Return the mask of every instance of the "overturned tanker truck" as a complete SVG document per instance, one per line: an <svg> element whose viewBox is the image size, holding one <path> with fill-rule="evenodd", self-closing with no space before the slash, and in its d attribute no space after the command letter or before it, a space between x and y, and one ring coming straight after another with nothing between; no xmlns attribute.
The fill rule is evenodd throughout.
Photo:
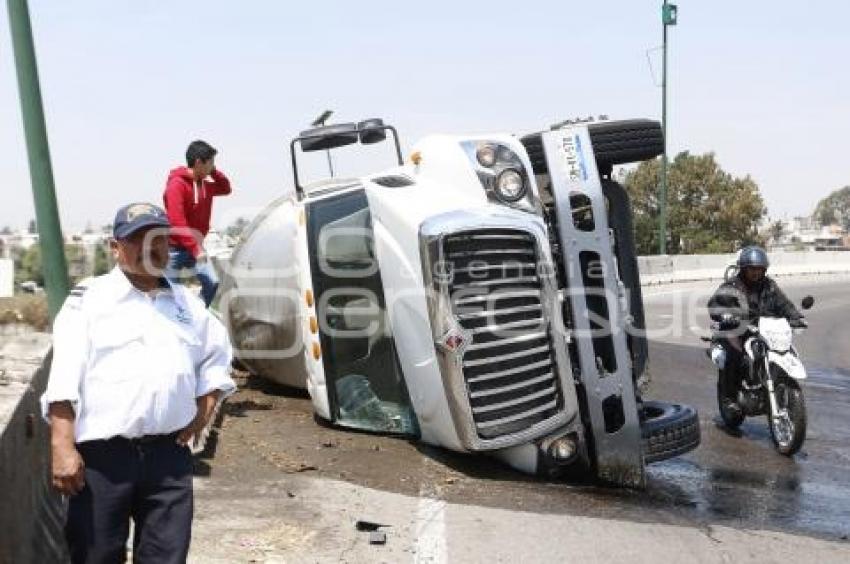
<svg viewBox="0 0 850 564"><path fill-rule="evenodd" d="M612 166L654 158L663 152L660 124L650 120L567 122L548 131L526 135L428 136L416 145L405 163L396 130L378 118L357 123L330 125L302 132L290 145L296 191L271 203L246 230L223 276L218 307L228 326L238 360L252 372L285 385L308 389L317 416L337 426L410 437L458 452L489 454L524 472L550 476L590 473L607 482L639 487L645 482L645 465L685 453L700 444L699 422L694 408L641 398L648 356L629 197L612 176ZM391 133L398 166L360 178L333 178L301 185L298 159L303 153L386 141Z"/></svg>

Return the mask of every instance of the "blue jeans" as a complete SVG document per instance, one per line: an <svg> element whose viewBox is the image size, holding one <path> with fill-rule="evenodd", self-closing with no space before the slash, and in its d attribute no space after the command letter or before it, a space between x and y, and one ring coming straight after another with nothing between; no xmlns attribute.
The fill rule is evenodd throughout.
<svg viewBox="0 0 850 564"><path fill-rule="evenodd" d="M207 307L209 306L215 296L219 282L216 273L209 260L198 264L194 256L187 249L180 247L171 247L169 251L169 264L166 276L171 280L177 282L181 282L181 270L186 269L191 269L193 274L201 284L201 296Z"/></svg>

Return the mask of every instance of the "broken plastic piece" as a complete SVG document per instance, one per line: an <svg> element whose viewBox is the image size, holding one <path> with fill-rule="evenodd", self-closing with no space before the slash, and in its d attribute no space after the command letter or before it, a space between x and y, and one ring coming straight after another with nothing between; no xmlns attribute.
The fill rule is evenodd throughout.
<svg viewBox="0 0 850 564"><path fill-rule="evenodd" d="M379 531L374 531L370 533L369 544L377 544L382 545L386 543L386 533Z"/></svg>
<svg viewBox="0 0 850 564"><path fill-rule="evenodd" d="M357 531L377 531L379 528L389 526L381 524L363 520L357 520L355 524Z"/></svg>

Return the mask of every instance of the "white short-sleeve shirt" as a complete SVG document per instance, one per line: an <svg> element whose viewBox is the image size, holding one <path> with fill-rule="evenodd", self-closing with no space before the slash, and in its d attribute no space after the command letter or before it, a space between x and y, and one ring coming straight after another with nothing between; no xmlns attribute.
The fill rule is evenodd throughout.
<svg viewBox="0 0 850 564"><path fill-rule="evenodd" d="M54 323L52 364L47 389L41 399L45 417L48 405L53 402L71 401L76 415L75 433L77 442L122 436L128 438L171 433L188 425L196 414L196 398L215 390L228 394L236 389L229 375L232 351L226 330L197 297L178 284L165 283L159 291L144 293L135 288L117 266L110 272L75 288L65 302Z"/></svg>

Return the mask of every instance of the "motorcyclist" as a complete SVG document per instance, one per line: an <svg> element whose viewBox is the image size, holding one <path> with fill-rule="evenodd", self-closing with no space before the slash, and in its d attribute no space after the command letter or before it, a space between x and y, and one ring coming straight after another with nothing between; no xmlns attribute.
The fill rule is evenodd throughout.
<svg viewBox="0 0 850 564"><path fill-rule="evenodd" d="M781 290L776 282L765 274L769 266L768 254L760 246L747 246L742 249L737 260L738 274L725 281L716 291L708 303L709 316L716 323L715 344L712 348L712 359L720 369L718 385L720 398L726 408L732 410L738 409L737 400L741 379L741 370L746 367L746 356L743 352L743 331L747 325L756 324L761 316L785 318L794 326L803 327L807 324L798 310Z"/></svg>

